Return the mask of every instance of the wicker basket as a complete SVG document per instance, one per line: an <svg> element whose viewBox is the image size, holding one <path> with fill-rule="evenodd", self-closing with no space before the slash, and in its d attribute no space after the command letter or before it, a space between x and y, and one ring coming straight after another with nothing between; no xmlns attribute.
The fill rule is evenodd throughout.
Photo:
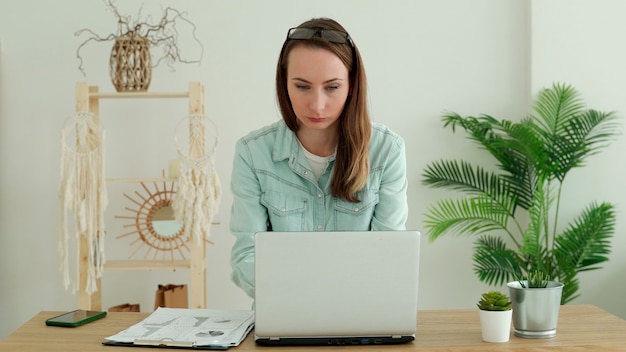
<svg viewBox="0 0 626 352"><path fill-rule="evenodd" d="M120 92L147 91L151 81L151 70L152 68L150 50L150 43L145 37L136 35L134 36L124 36L116 38L115 42L112 49L110 59L110 76L115 89Z"/></svg>

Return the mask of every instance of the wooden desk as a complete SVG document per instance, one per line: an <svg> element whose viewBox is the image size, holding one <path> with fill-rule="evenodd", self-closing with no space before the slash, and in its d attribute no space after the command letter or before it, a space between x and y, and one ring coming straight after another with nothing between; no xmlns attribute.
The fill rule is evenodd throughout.
<svg viewBox="0 0 626 352"><path fill-rule="evenodd" d="M561 308L556 338L549 339L525 339L512 336L508 343L496 344L482 342L477 309L420 311L418 315L418 323L416 342L400 345L372 346L274 347L255 346L252 334L238 347L229 349L234 352L255 350L268 352L275 351L331 351L335 350L370 351L513 351L626 351L626 321L592 305L566 305ZM62 312L40 312L12 334L0 342L0 351L24 351L41 352L45 351L82 352L98 351L113 352L117 351L130 352L129 347L114 347L101 345L103 338L114 334L146 317L149 313L135 313L117 312L109 313L107 317L78 328L47 327L44 320ZM154 349L131 349L135 352Z"/></svg>

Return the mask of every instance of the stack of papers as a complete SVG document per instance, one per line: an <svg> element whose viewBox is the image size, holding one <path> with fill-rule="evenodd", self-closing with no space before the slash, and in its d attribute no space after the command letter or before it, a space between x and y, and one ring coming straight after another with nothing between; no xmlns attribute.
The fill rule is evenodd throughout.
<svg viewBox="0 0 626 352"><path fill-rule="evenodd" d="M254 326L254 312L250 310L223 310L201 309L169 308L160 307L142 321L114 335L105 338L104 345L128 346L149 346L204 349L226 349L240 344Z"/></svg>

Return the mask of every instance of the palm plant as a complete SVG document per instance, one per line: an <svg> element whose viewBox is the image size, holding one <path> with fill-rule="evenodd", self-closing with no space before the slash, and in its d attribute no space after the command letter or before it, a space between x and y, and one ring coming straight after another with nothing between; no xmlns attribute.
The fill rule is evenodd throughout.
<svg viewBox="0 0 626 352"><path fill-rule="evenodd" d="M534 102L534 113L518 122L502 120L486 115L463 117L455 113L443 115L444 127L463 129L471 140L477 143L495 159L495 171L489 171L482 167L462 160L442 160L429 163L422 174L422 183L430 187L456 190L466 196L460 199L444 199L429 208L426 215L425 229L431 242L443 234L476 236L473 258L474 270L480 281L491 285L501 285L513 280L518 280L532 273L542 272L548 277L565 284L561 302L565 304L579 296L579 273L601 268L601 263L608 261L616 217L613 204L593 202L585 207L579 215L563 227L558 222L565 176L573 169L583 167L588 156L596 154L618 134L618 125L615 113L586 109L577 91L569 85L555 83L552 87L541 90Z"/></svg>

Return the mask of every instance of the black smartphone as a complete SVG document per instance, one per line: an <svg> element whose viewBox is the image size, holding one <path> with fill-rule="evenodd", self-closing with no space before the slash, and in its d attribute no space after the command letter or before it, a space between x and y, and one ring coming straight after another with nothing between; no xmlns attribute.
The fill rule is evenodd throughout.
<svg viewBox="0 0 626 352"><path fill-rule="evenodd" d="M79 309L69 312L50 318L45 321L46 325L51 326L73 327L77 327L101 318L105 317L107 313L104 311L92 311Z"/></svg>

